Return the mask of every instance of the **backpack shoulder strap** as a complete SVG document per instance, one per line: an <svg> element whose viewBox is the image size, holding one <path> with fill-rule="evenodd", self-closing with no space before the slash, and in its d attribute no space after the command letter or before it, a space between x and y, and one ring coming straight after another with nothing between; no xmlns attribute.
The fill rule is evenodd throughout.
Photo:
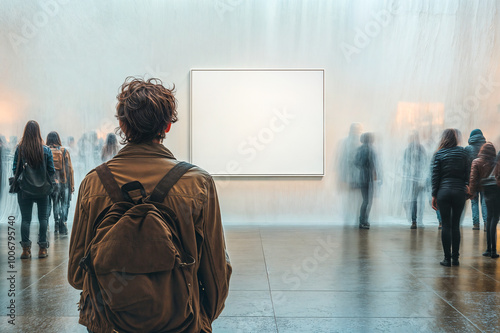
<svg viewBox="0 0 500 333"><path fill-rule="evenodd" d="M186 162L180 162L173 167L162 179L155 188L150 196L149 200L155 202L162 203L170 190L177 182L190 168L195 166Z"/></svg>
<svg viewBox="0 0 500 333"><path fill-rule="evenodd" d="M106 163L104 163L96 167L96 171L103 185L111 199L114 203L124 201L123 197L122 192L110 170Z"/></svg>

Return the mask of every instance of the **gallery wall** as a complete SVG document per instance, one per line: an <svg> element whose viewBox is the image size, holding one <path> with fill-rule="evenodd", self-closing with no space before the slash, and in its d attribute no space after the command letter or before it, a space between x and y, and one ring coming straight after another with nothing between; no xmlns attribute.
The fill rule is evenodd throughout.
<svg viewBox="0 0 500 333"><path fill-rule="evenodd" d="M441 129L448 127L461 128L465 142L471 130L480 126L488 139L500 143L500 70L500 25L499 2L491 0L459 1L354 1L304 0L270 1L266 0L160 1L84 1L54 0L32 1L0 0L0 133L6 137L21 136L24 123L31 118L39 121L44 135L55 129L65 138L94 130L102 138L116 127L114 112L115 97L122 82L129 75L160 77L167 85L176 84L179 118L164 143L180 159L189 159L190 69L217 68L320 68L325 70L325 96L326 168L324 177L217 178L217 182L224 221L228 224L262 223L267 224L309 223L355 224L354 206L350 214L342 214L347 190L339 186L337 167L338 148L353 122L362 123L365 131L375 132L377 149L381 157L383 177L374 206L374 220L379 223L404 221L399 188L401 173L399 162L410 132L418 129L431 153ZM10 209L3 193L0 205L4 211Z"/></svg>

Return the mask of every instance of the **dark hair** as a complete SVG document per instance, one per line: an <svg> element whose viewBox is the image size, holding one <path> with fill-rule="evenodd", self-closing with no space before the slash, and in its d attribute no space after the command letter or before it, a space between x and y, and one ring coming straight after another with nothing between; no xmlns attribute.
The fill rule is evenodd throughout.
<svg viewBox="0 0 500 333"><path fill-rule="evenodd" d="M360 142L364 144L372 144L374 140L374 138L373 133L369 133L363 133L360 138Z"/></svg>
<svg viewBox="0 0 500 333"><path fill-rule="evenodd" d="M26 123L23 135L18 146L18 151L24 161L34 168L38 167L42 164L44 156L43 144L43 139L42 139L39 125L36 121L31 120Z"/></svg>
<svg viewBox="0 0 500 333"><path fill-rule="evenodd" d="M122 122L123 130L117 127L117 133L121 136L123 144L128 143L138 143L149 142L155 139L164 139L166 130L169 124L177 121L177 103L174 96L175 84L171 90L164 87L161 80L153 78L147 80L131 77L127 77L121 88L121 92L117 95L118 103L116 107L116 117Z"/></svg>
<svg viewBox="0 0 500 333"><path fill-rule="evenodd" d="M54 131L52 131L47 135L46 144L48 146L61 146L62 144L58 133Z"/></svg>
<svg viewBox="0 0 500 333"><path fill-rule="evenodd" d="M478 157L491 164L494 164L496 157L496 150L494 146L491 142L485 142L487 143L483 144L478 154Z"/></svg>
<svg viewBox="0 0 500 333"><path fill-rule="evenodd" d="M114 157L117 153L119 149L118 143L116 137L117 136L113 133L109 133L106 138L106 142L103 147L101 153L101 159L104 161L111 157Z"/></svg>
<svg viewBox="0 0 500 333"><path fill-rule="evenodd" d="M441 138L440 143L438 147L438 151L445 148L452 148L457 146L458 142L457 133L455 129L447 129L445 130L444 130L442 135Z"/></svg>

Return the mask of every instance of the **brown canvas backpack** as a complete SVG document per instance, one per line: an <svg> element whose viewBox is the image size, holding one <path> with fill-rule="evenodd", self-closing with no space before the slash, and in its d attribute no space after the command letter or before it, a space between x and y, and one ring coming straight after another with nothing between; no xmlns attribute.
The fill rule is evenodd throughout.
<svg viewBox="0 0 500 333"><path fill-rule="evenodd" d="M136 181L125 184L120 188L107 166L103 164L95 169L99 177L114 204L101 211L93 226L93 237L79 265L87 272L85 277L89 292L97 304L91 304L102 312L116 331L123 332L182 332L195 320L192 305L195 259L184 250L181 236L178 232L179 221L172 210L163 204L164 199L173 186L192 165L181 161L166 174L151 194L147 196L141 183ZM129 194L139 190L141 198L135 202Z"/></svg>
<svg viewBox="0 0 500 333"><path fill-rule="evenodd" d="M67 182L66 167L66 151L64 148L60 147L53 147L51 146L50 148L52 152L55 171L55 179L57 183L60 183L64 184Z"/></svg>

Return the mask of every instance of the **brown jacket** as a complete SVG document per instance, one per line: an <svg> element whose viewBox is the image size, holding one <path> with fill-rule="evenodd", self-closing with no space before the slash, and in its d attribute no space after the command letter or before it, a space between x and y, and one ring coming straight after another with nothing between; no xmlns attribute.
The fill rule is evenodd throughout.
<svg viewBox="0 0 500 333"><path fill-rule="evenodd" d="M481 158L475 158L472 163L469 184L469 195L474 196L480 191L482 191L481 180L490 176L491 172L493 171L494 165L491 165L491 162L488 162ZM500 187L500 181L497 177L497 183Z"/></svg>
<svg viewBox="0 0 500 333"><path fill-rule="evenodd" d="M215 184L212 178L206 171L196 167L190 170L175 184L163 203L174 211L180 222L180 234L185 244L185 250L196 259L195 270L197 274L194 278L196 283L202 282L205 290L204 295L200 295L198 288L194 288L195 293L193 306L195 317L192 325L184 332L212 332L211 325L223 310L228 291L230 277L232 270L226 251L222 224ZM93 169L82 182L79 191L71 237L68 270L68 281L74 288L82 290L80 305L80 323L94 332L112 332L112 328L101 311L94 305L98 303L94 296L89 296L87 283L85 277L86 272L79 267L79 262L92 238L92 225L101 211L112 203L96 173ZM161 179L177 162L170 151L161 144L128 144L112 159L106 163L120 186L131 181L139 180L149 195ZM90 297L90 302L86 302L85 297Z"/></svg>

